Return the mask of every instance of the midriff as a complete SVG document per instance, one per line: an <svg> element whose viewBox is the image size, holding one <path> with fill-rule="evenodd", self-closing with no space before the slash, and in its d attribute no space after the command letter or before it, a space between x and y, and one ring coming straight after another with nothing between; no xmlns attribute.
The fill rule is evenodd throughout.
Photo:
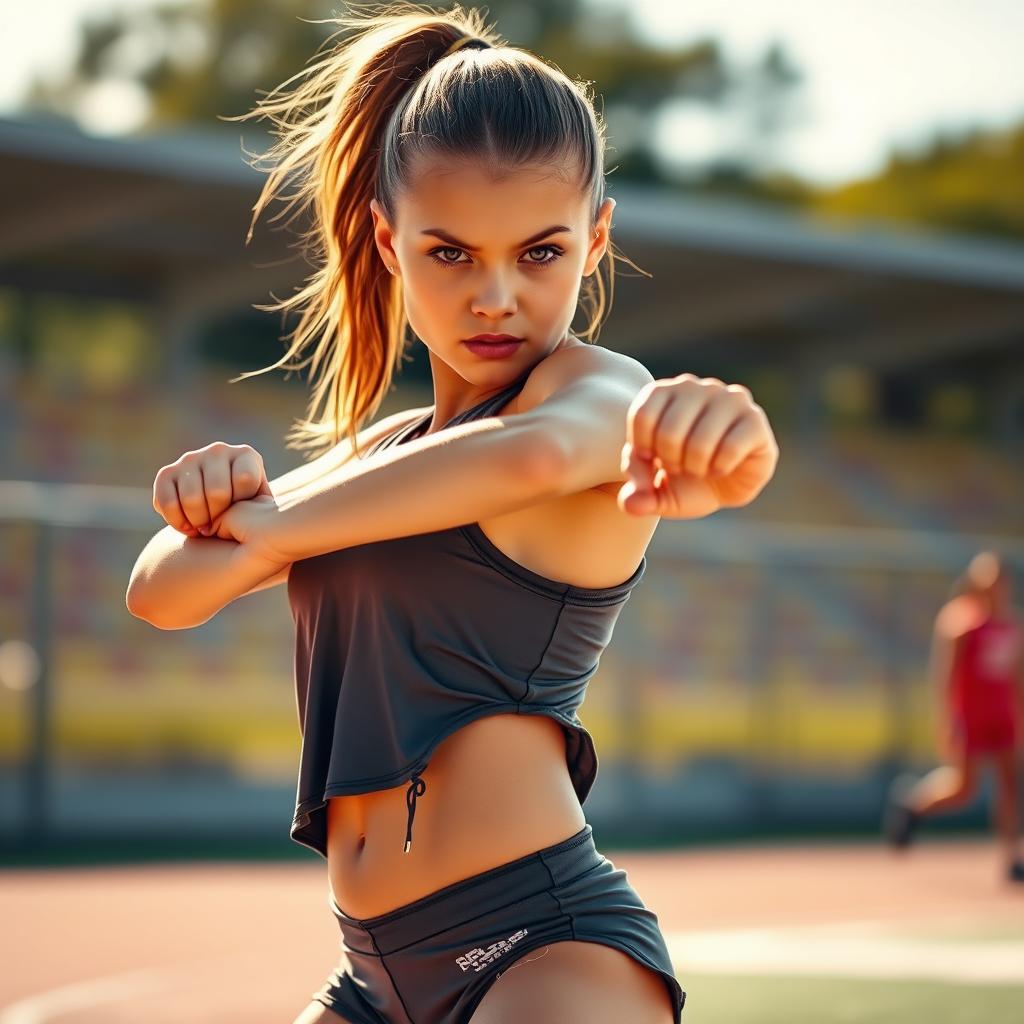
<svg viewBox="0 0 1024 1024"><path fill-rule="evenodd" d="M544 715L497 714L475 720L446 738L434 751L421 777L427 788L417 799L411 849L403 852L408 813L406 798L407 783L389 789L328 799L327 873L334 901L348 915L359 919L380 915L455 882L566 839L582 829L586 820L567 771L564 727Z"/></svg>

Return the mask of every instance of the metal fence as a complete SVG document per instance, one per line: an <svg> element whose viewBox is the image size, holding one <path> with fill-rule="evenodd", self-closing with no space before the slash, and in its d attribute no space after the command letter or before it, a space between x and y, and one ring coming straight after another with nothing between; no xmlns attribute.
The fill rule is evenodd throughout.
<svg viewBox="0 0 1024 1024"><path fill-rule="evenodd" d="M757 521L745 510L726 510L704 520L661 523L647 552L648 572L626 604L579 716L596 740L601 770L586 808L588 819L620 835L696 840L721 834L872 827L886 784L900 770L923 770L935 762L936 695L930 692L926 669L932 623L954 577L978 549L995 547L1018 573L1024 565L1024 543L1014 538L915 531L788 526ZM131 616L123 601L131 567L148 538L161 526L145 489L16 482L0 482L0 835L5 843L48 844L84 836L267 836L286 847L300 745L292 676L292 621L281 586L234 602L201 627L163 632ZM977 806L959 817L977 823L985 812Z"/></svg>

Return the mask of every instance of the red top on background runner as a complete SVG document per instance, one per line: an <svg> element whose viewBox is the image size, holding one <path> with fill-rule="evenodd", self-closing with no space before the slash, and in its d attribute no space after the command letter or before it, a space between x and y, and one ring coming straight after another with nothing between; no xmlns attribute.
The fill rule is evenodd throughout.
<svg viewBox="0 0 1024 1024"><path fill-rule="evenodd" d="M955 631L958 638L950 677L949 698L951 709L965 717L990 719L1015 716L1016 677L1024 636L1020 624L1013 619L1002 617L982 617L980 611L971 620L961 622L961 628Z"/></svg>

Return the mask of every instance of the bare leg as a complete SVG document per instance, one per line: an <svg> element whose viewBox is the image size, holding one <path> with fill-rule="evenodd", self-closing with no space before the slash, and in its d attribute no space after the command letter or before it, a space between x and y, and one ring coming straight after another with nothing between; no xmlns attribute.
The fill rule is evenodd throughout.
<svg viewBox="0 0 1024 1024"><path fill-rule="evenodd" d="M993 754L996 771L997 790L994 815L997 831L1007 870L1023 853L1020 840L1020 821L1019 804L1020 794L1016 753L1013 748Z"/></svg>
<svg viewBox="0 0 1024 1024"><path fill-rule="evenodd" d="M577 1021L592 1024L670 1024L675 1019L670 995L661 976L616 949L590 942L569 940L550 944L544 951L531 951L504 971L491 986L475 1011L470 1024L564 1024Z"/></svg>
<svg viewBox="0 0 1024 1024"><path fill-rule="evenodd" d="M291 1024L349 1024L348 1020L330 1009L318 1001L312 1000L307 1006Z"/></svg>
<svg viewBox="0 0 1024 1024"><path fill-rule="evenodd" d="M928 773L913 786L906 797L906 805L918 815L928 815L939 811L958 807L970 802L974 797L977 787L978 773L976 757L967 755L962 747L951 751L953 763L941 766Z"/></svg>

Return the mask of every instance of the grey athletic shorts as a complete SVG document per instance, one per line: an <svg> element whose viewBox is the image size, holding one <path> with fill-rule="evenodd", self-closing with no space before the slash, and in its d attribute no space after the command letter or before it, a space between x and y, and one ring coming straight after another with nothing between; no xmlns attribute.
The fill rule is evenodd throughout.
<svg viewBox="0 0 1024 1024"><path fill-rule="evenodd" d="M490 986L504 970L529 951L563 940L585 940L617 948L662 976L673 1000L678 1024L686 996L677 979L655 913L646 908L627 880L628 875L596 850L590 824L569 839L469 877L375 918L355 919L342 912L329 894L328 901L341 929L342 960L323 988L312 996L354 1024L466 1024Z"/></svg>

